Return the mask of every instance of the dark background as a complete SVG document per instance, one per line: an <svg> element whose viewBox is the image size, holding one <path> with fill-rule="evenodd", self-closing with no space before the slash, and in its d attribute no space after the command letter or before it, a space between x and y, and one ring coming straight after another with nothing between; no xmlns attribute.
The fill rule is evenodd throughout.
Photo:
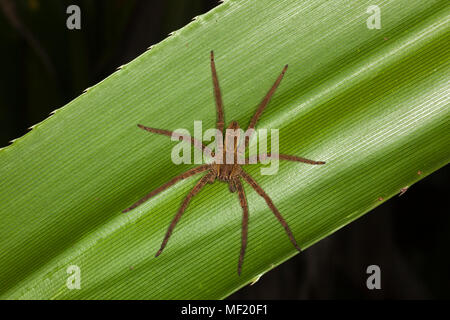
<svg viewBox="0 0 450 320"><path fill-rule="evenodd" d="M9 141L25 134L29 127L47 118L50 112L61 107L81 94L83 90L102 80L115 71L117 67L128 62L144 52L146 48L166 38L169 33L184 26L195 16L207 12L219 3L212 0L86 0L82 1L46 0L0 0L0 54L2 61L0 84L0 147L8 145ZM395 197L361 218L265 275L255 285L245 287L229 298L235 299L332 299L349 298L368 299L449 298L450 280L449 272L450 220L447 204L449 170L447 166L413 186L402 197ZM372 264L380 265L381 270L382 290L368 290L366 286L366 267ZM67 30L66 25L66 7L75 3L81 7L81 30Z"/></svg>

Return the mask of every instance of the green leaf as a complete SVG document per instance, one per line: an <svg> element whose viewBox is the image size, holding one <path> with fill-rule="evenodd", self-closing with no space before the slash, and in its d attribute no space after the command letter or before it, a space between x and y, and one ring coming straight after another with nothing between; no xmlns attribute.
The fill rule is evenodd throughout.
<svg viewBox="0 0 450 320"><path fill-rule="evenodd" d="M87 91L38 125L26 135L0 151L0 297L6 299L118 299L223 298L296 253L284 231L262 199L246 184L250 215L248 246L241 277L237 275L242 213L237 196L223 183L208 185L195 197L180 221L161 256L154 258L169 224L184 197L198 180L198 176L181 182L127 214L121 211L152 190L193 165L173 165L170 155L175 141L137 129L136 123L171 130L184 127L192 132L194 120L202 120L204 129L214 127L215 112L209 63L209 50L214 50L225 107L226 122L236 120L245 128L260 101L286 63L290 68L256 128L280 129L280 152L328 162L323 167L282 161L277 175L265 176L260 174L261 165L246 166L246 170L260 183L288 222L300 246L306 248L354 220L409 186L448 163L450 156L448 127L449 53L448 48L450 7L447 1L356 1L238 0L226 2L200 17ZM66 285L69 265L77 265L81 271L81 290L69 290ZM381 29L369 29L365 21L372 15L365 10L375 3L381 8Z"/></svg>

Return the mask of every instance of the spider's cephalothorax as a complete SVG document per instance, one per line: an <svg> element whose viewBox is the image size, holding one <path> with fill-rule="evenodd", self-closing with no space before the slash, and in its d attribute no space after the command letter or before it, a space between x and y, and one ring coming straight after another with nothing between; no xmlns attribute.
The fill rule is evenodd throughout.
<svg viewBox="0 0 450 320"><path fill-rule="evenodd" d="M237 148L239 144L239 134L235 135L231 135L225 134L222 150L222 158L220 158L220 161L216 161L212 167L212 170L214 174L214 178L211 179L213 183L215 178L219 179L221 181L229 183L229 188L231 192L236 192L236 187L235 180L239 177L240 167L237 160ZM227 128L228 129L238 133L239 126L236 121L232 121ZM231 160L233 161L228 161L229 156L227 156L227 153L231 155Z"/></svg>
<svg viewBox="0 0 450 320"><path fill-rule="evenodd" d="M237 192L243 212L242 228L241 249L238 264L238 273L240 276L247 243L248 219L248 206L244 190L241 179L248 183L266 202L269 207L284 228L291 242L298 251L301 250L296 241L288 225L270 198L251 176L243 170L237 160L238 154L238 146L239 136L231 135L227 133L224 138L222 150L218 147L216 151L222 153L223 157L223 161L197 166L174 178L165 184L154 190L122 212L128 212L159 193L178 182L189 177L202 172L207 172L197 183L185 198L168 228L160 248L155 256L159 256L165 247L177 223L186 209L190 201L203 187L207 183L213 183L216 179L228 183L231 192ZM286 65L269 91L264 98L253 116L247 129L244 141L244 151L248 146L248 144L256 124L263 111L269 102L276 89L280 83L286 71L288 66ZM213 85L217 111L217 120L216 127L219 133L223 134L224 130L224 119L222 98L215 66L213 51L211 51L211 66ZM322 161L315 161L295 156L282 154L275 155L267 154L257 155L257 160L274 157L279 159L316 165L326 164ZM176 134L180 140L186 140L191 142L193 146L204 151L208 148L201 142L192 137ZM138 124L138 128L154 133L169 136L176 135L171 131L148 127ZM239 129L239 124L233 120L227 128L234 130ZM226 161L226 153L233 155L231 156L235 159L231 163ZM248 156L244 161L246 165L251 161ZM232 150L228 150L230 145L233 146ZM230 139L234 139L232 144Z"/></svg>

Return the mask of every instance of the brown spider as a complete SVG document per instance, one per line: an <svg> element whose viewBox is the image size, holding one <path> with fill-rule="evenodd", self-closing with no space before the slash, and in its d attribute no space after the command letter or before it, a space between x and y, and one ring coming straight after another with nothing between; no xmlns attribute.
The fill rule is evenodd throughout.
<svg viewBox="0 0 450 320"><path fill-rule="evenodd" d="M125 213L135 208L154 196L180 181L194 175L206 171L210 171L201 178L185 198L168 228L160 248L154 257L158 257L161 254L167 243L177 223L186 209L191 199L204 187L206 183L213 183L217 179L229 184L229 191L234 192L237 190L243 212L241 247L238 265L238 273L240 276L247 243L248 221L248 206L243 186L240 178L244 179L265 201L276 217L284 228L291 242L298 251L301 251L288 225L270 198L251 176L243 170L241 166L237 161L237 147L232 151L234 160L233 164L219 162L221 163L204 164L193 168L177 176L168 182L151 192L128 208L122 211ZM286 65L277 79L258 107L249 124L245 138L245 150L248 146L249 141L258 120L281 81L287 69L288 65ZM217 121L216 126L218 133L223 134L224 126L223 104L215 66L213 50L211 52L211 65L212 77L217 113ZM190 141L193 146L204 151L208 148L202 142L197 140L192 137L180 135L167 130L152 128L138 124L138 128L154 133L169 136L175 135L184 140ZM271 157L279 157L279 159L316 165L326 164L325 162L312 160L290 155L279 154ZM226 146L230 144L230 139L234 139L233 146L237 146L237 136L230 136L227 131L221 151L218 145L218 152L229 152ZM239 129L239 125L236 121L232 121L227 129ZM271 158L270 153L257 156L261 161L264 158ZM245 157L245 164L250 164L250 157Z"/></svg>

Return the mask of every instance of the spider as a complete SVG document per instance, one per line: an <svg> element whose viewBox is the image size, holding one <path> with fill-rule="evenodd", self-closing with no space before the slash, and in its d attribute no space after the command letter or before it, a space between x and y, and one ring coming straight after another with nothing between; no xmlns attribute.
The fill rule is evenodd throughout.
<svg viewBox="0 0 450 320"><path fill-rule="evenodd" d="M275 216L284 228L287 235L294 246L299 251L301 251L287 223L274 204L271 199L259 185L247 172L243 170L240 164L234 161L233 164L212 162L211 164L203 164L193 168L175 177L163 185L148 194L128 208L122 211L125 213L137 207L149 199L170 187L176 183L184 179L203 172L207 172L197 183L187 195L170 224L165 235L160 248L155 255L156 258L162 253L177 223L180 219L188 206L192 198L208 183L214 183L216 179L229 184L229 189L232 193L237 192L243 212L240 257L239 255L237 275L241 274L242 267L247 244L248 223L249 213L247 201L241 179L248 183L265 201ZM224 128L224 121L223 104L215 64L213 50L210 53L210 61L217 116L216 127L218 133L223 134ZM249 124L245 138L245 149L248 147L249 141L258 120L280 83L289 65L285 65L281 73L258 107ZM282 160L305 163L313 165L321 165L326 163L322 161L315 161L291 155L266 153L256 156L261 160L265 158L277 157ZM195 147L204 151L208 148L202 142L197 140L190 136L184 136L180 134L176 134L180 138L190 142ZM217 152L229 152L226 146L230 144L231 139L235 139L233 146L236 146L238 137L229 135L227 131L222 147L218 146ZM138 127L146 131L162 135L171 136L176 133L166 130L148 127L138 124ZM232 121L227 129L239 129L238 121ZM233 153L233 158L237 160L237 147L230 151ZM245 164L250 164L250 157L245 157Z"/></svg>

